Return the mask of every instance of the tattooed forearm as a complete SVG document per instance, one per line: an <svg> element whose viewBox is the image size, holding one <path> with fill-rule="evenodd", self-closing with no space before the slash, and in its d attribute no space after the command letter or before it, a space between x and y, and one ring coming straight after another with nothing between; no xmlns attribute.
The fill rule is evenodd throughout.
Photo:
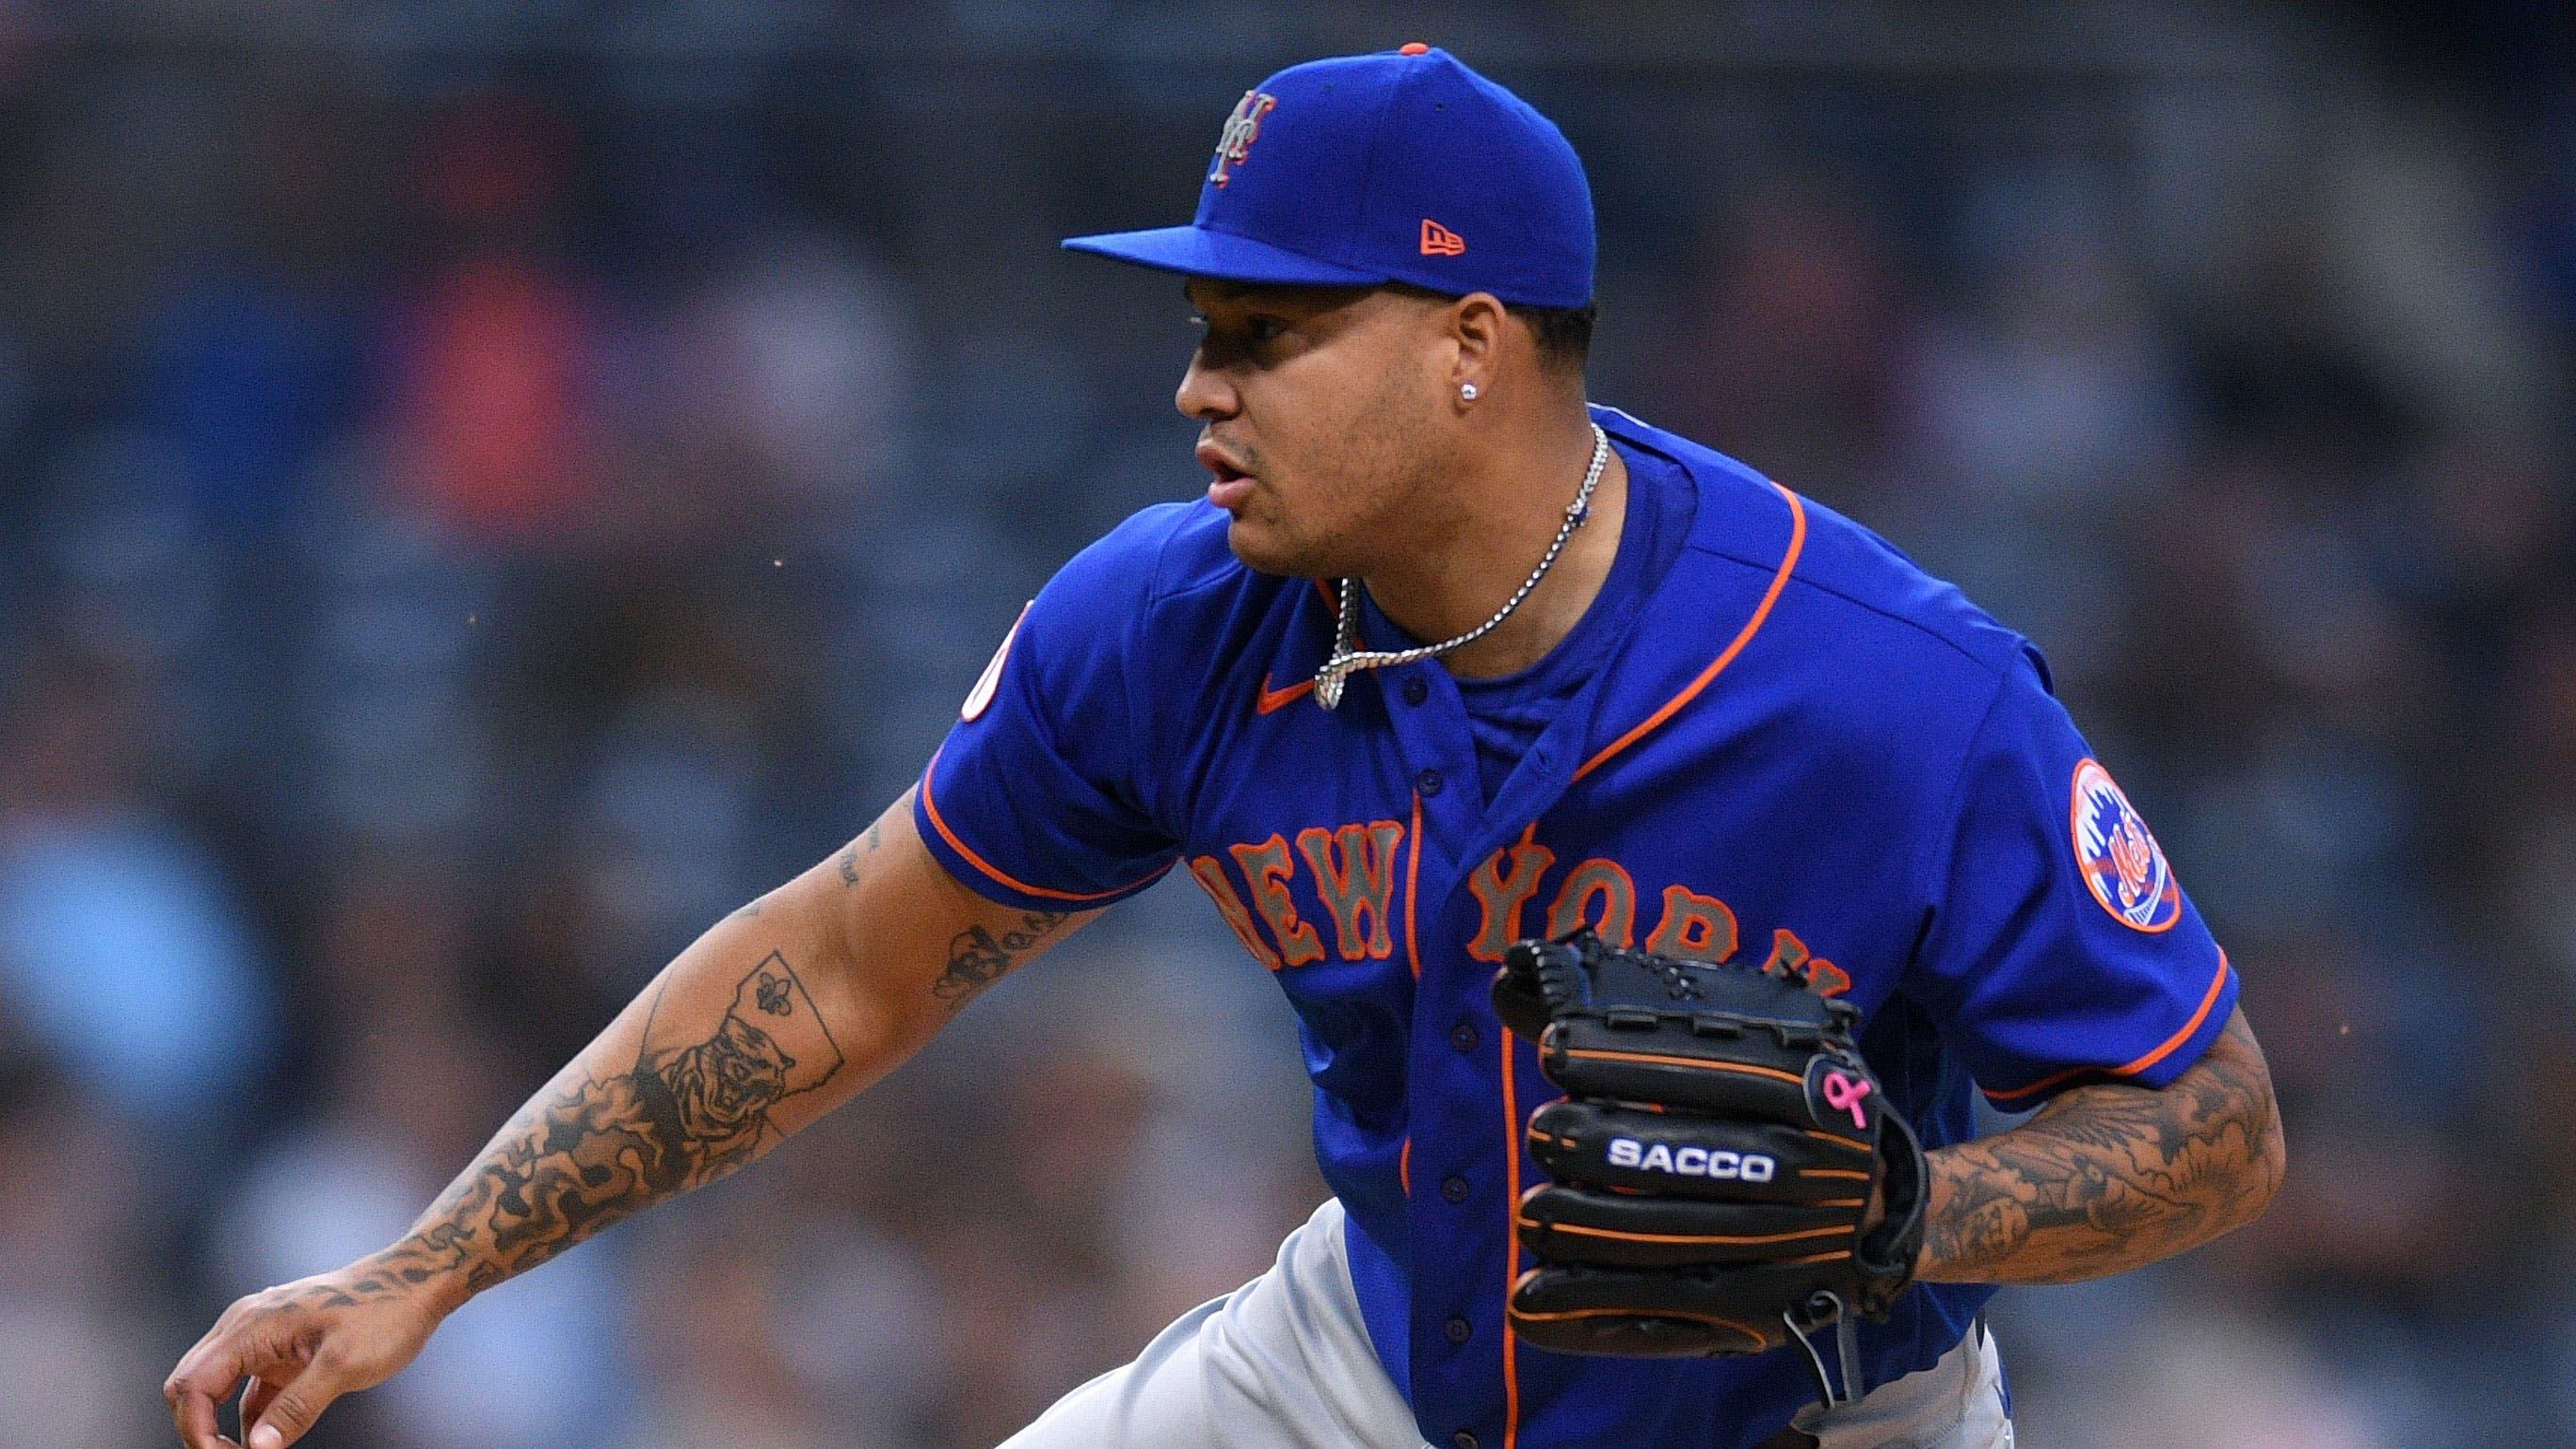
<svg viewBox="0 0 2576 1449"><path fill-rule="evenodd" d="M601 1229L657 1202L718 1178L751 1160L773 1134L770 1112L779 1101L832 1080L846 1062L804 986L784 957L774 951L737 982L732 1003L711 1035L693 1043L643 1051L630 1071L587 1079L535 1099L494 1138L479 1162L458 1178L398 1244L375 1256L342 1297L365 1296L450 1277L472 1292L537 1265Z"/></svg>
<svg viewBox="0 0 2576 1449"><path fill-rule="evenodd" d="M2069 1091L2018 1128L1930 1154L1931 1190L1919 1276L1935 1281L2072 1282L2124 1271L2175 1254L2250 1221L2268 1204L2284 1172L2284 1154L2267 1068L2240 1012L2202 1060L2162 1091L2111 1083Z"/></svg>
<svg viewBox="0 0 2576 1449"><path fill-rule="evenodd" d="M1044 943L1069 917L1063 912L1026 912L1018 923L997 933L978 925L952 938L947 966L932 987L933 993L957 1010L1017 966L1032 949Z"/></svg>

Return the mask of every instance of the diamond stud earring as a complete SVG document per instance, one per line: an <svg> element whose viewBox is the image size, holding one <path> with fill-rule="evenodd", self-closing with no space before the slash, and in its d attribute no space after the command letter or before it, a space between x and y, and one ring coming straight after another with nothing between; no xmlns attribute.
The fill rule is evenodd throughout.
<svg viewBox="0 0 2576 1449"><path fill-rule="evenodd" d="M1461 383L1460 394L1462 400L1473 402L1479 395L1479 390L1473 382Z"/></svg>

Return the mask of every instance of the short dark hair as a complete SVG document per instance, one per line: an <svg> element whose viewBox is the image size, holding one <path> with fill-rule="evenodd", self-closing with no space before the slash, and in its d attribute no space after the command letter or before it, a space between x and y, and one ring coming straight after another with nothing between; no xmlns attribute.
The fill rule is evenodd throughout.
<svg viewBox="0 0 2576 1449"><path fill-rule="evenodd" d="M1580 375L1584 370L1600 308L1596 299L1578 307L1554 308L1507 304L1507 311L1529 325L1542 362L1551 371Z"/></svg>

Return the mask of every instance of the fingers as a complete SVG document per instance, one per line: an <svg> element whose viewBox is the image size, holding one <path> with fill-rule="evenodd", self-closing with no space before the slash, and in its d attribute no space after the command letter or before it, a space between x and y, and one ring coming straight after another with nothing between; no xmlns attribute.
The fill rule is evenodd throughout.
<svg viewBox="0 0 2576 1449"><path fill-rule="evenodd" d="M181 1441L190 1449L214 1449L231 1444L219 1433L215 1405L229 1394L243 1372L226 1321L221 1321L180 1360L163 1386Z"/></svg>
<svg viewBox="0 0 2576 1449"><path fill-rule="evenodd" d="M276 1387L263 1377L254 1374L246 1381L239 1407L238 1422L245 1434L251 1425L256 1424L276 1396Z"/></svg>
<svg viewBox="0 0 2576 1449"><path fill-rule="evenodd" d="M327 1344L315 1353L310 1363L268 1391L257 1419L244 1419L244 1443L247 1449L285 1449L302 1438L332 1401L355 1386L341 1355Z"/></svg>
<svg viewBox="0 0 2576 1449"><path fill-rule="evenodd" d="M183 1444L190 1449L231 1449L231 1442L221 1435L217 1425L214 1398L199 1389L177 1387L175 1381L165 1385L165 1397L171 1405L175 1424Z"/></svg>
<svg viewBox="0 0 2576 1449"><path fill-rule="evenodd" d="M279 1290L273 1289L236 1301L176 1365L163 1387L182 1441L190 1449L240 1449L220 1432L217 1407L241 1384L244 1391L243 1437L281 1385L303 1372L305 1316L277 1301Z"/></svg>

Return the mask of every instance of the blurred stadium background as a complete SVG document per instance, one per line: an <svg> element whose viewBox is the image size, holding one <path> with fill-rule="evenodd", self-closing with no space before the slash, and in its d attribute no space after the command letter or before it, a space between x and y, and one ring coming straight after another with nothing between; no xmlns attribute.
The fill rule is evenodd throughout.
<svg viewBox="0 0 2576 1449"><path fill-rule="evenodd" d="M225 1300L384 1242L529 1090L702 924L843 841L909 782L998 636L1055 563L1132 508L1202 485L1169 394L1192 338L1175 285L1054 251L1061 234L1184 216L1221 117L1245 85L1290 60L1429 38L1516 86L1563 123L1590 164L1604 236L1596 395L1706 439L1869 521L2033 635L2236 956L2288 1113L2295 1175L2266 1222L2182 1263L2099 1285L2008 1293L1999 1325L2031 1446L2566 1446L2576 1431L2576 605L2568 410L2576 303L2576 75L2561 7L2194 4L1434 4L1364 16L1294 6L1047 0L221 3L0 0L0 1384L0 1447L166 1443L158 1376ZM1191 1303L1248 1277L1317 1198L1293 1025L1201 899L1168 884L976 1008L930 1056L766 1165L478 1301L395 1385L336 1409L316 1447L931 1449L988 1445Z"/></svg>

